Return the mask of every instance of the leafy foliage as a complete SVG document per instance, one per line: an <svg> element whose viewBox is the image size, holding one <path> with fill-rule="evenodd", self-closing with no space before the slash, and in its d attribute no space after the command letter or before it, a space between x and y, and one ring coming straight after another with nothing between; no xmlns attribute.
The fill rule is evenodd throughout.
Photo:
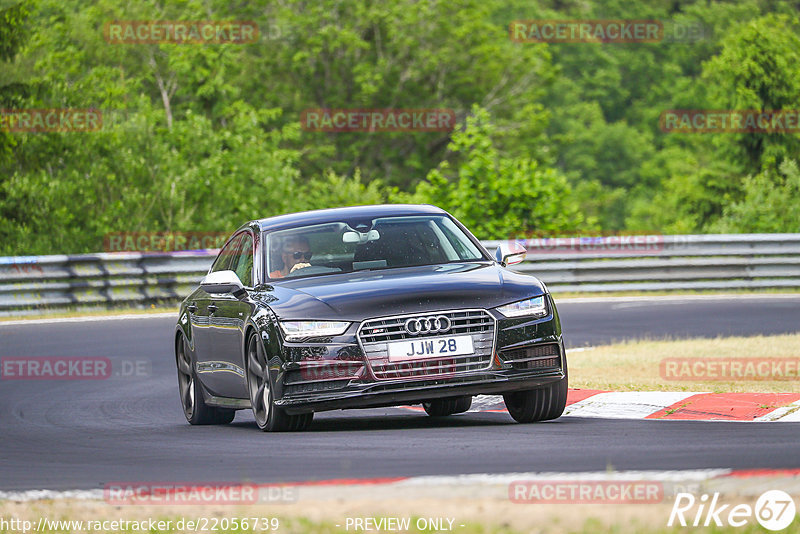
<svg viewBox="0 0 800 534"><path fill-rule="evenodd" d="M800 232L800 173L796 160L785 160L777 171L765 170L757 175L746 177L743 187L744 199L725 208L724 216L711 228L723 232Z"/></svg>
<svg viewBox="0 0 800 534"><path fill-rule="evenodd" d="M452 167L448 160L429 173L427 179L418 186L414 199L421 202L450 207L451 213L479 235L498 237L520 237L532 231L553 232L576 229L583 220L570 194L570 189L564 176L551 168L544 168L534 159L504 157L499 153L492 140L495 129L486 110L475 107L471 116L467 118L465 130L454 132L449 148L457 161Z"/></svg>
<svg viewBox="0 0 800 534"><path fill-rule="evenodd" d="M356 204L408 201L436 203L457 216L483 239L536 232L635 230L657 232L753 231L797 231L795 162L800 161L800 137L796 134L666 133L659 128L660 113L670 109L800 109L800 39L796 2L788 0L572 1L482 0L373 2L369 0L298 2L203 0L147 0L125 4L109 0L6 0L0 10L0 108L96 108L103 112L104 126L99 132L45 133L0 132L0 255L98 251L105 233L116 231L227 231L248 219L292 211ZM659 43L557 44L516 43L507 37L510 20L537 19L656 19L664 22L666 37ZM300 114L309 108L444 108L454 110L458 123L452 132L311 132L300 128ZM111 44L102 37L105 23L115 20L250 20L261 28L256 44ZM681 27L701 30L689 40Z"/></svg>
<svg viewBox="0 0 800 534"><path fill-rule="evenodd" d="M30 13L30 5L26 2L22 2L0 10L0 61L6 61L13 59L24 40L27 35L25 28L26 22Z"/></svg>
<svg viewBox="0 0 800 534"><path fill-rule="evenodd" d="M788 16L771 14L740 25L723 42L723 48L720 54L710 59L704 66L704 78L708 80L713 104L725 109L753 110L762 111L800 108L800 38L795 32L798 20L791 21ZM800 144L796 135L779 133L739 134L720 139L720 145L727 148L732 154L732 158L744 164L746 168L757 171L765 167L775 168L786 155L797 154Z"/></svg>

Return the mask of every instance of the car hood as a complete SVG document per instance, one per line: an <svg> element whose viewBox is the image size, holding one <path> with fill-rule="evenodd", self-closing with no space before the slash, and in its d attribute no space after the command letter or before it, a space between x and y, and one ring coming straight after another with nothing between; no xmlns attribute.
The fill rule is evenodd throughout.
<svg viewBox="0 0 800 534"><path fill-rule="evenodd" d="M544 293L544 287L537 278L509 271L492 262L477 263L458 263L346 273L282 281L274 285L269 305L281 319L329 319L338 318L353 321L359 321L371 317L463 308L491 308Z"/></svg>

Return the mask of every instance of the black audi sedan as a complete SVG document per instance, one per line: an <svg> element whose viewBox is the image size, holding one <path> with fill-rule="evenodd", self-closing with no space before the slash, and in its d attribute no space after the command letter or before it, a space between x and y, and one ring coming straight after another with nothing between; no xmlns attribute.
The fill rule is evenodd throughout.
<svg viewBox="0 0 800 534"><path fill-rule="evenodd" d="M473 395L502 394L511 417L522 423L555 419L564 412L567 394L567 366L558 314L553 300L541 280L510 271L507 266L524 260L526 250L515 243L500 245L494 258L460 222L443 210L430 205L383 205L329 209L277 216L244 224L225 244L198 288L181 303L174 341L180 396L186 418L192 424L223 424L231 422L237 409L252 409L258 428L267 431L301 430L309 425L315 411L420 404L430 416L444 416L469 411Z"/></svg>

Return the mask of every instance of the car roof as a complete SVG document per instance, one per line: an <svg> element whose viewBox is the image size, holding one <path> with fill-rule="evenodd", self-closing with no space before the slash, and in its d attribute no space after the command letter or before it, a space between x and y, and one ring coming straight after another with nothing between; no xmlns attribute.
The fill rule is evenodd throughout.
<svg viewBox="0 0 800 534"><path fill-rule="evenodd" d="M387 204L383 205L376 205L356 206L308 211L281 215L273 217L256 220L251 223L257 225L263 231L270 231L314 224L322 224L341 220L397 216L440 214L447 214L444 210L432 205L398 204Z"/></svg>

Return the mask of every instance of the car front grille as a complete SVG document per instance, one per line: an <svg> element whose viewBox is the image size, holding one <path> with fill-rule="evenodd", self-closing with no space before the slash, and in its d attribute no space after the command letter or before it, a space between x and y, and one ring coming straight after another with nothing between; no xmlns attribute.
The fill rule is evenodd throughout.
<svg viewBox="0 0 800 534"><path fill-rule="evenodd" d="M345 388L350 384L350 380L335 380L333 381L306 383L289 384L285 385L283 390L285 395L296 395L331 391Z"/></svg>
<svg viewBox="0 0 800 534"><path fill-rule="evenodd" d="M486 310L457 310L455 311L437 312L372 319L364 322L359 330L359 338L375 377L382 380L421 377L445 377L483 370L491 367L495 333L495 320ZM398 362L390 362L388 356L388 343L394 341L425 339L471 334L474 353L469 355L450 356L441 358L421 359ZM405 329L405 321L411 319L444 316L450 321L451 328L445 332L423 333L411 336Z"/></svg>
<svg viewBox="0 0 800 534"><path fill-rule="evenodd" d="M512 363L512 368L520 370L547 369L560 369L560 363L558 358L545 358L543 359L537 359Z"/></svg>
<svg viewBox="0 0 800 534"><path fill-rule="evenodd" d="M514 369L535 369L560 368L560 346L556 343L547 343L509 350L501 350L499 354L501 359L504 363L511 364Z"/></svg>
<svg viewBox="0 0 800 534"><path fill-rule="evenodd" d="M364 367L363 362L343 362L332 360L321 364L313 365L306 363L304 367L287 371L284 376L284 384L289 385L294 385L302 383L332 380L352 379L357 378L362 374Z"/></svg>
<svg viewBox="0 0 800 534"><path fill-rule="evenodd" d="M376 377L386 379L412 377L426 377L438 375L448 375L485 369L491 361L490 355L488 356L460 356L448 358L381 364L373 364L373 370Z"/></svg>

